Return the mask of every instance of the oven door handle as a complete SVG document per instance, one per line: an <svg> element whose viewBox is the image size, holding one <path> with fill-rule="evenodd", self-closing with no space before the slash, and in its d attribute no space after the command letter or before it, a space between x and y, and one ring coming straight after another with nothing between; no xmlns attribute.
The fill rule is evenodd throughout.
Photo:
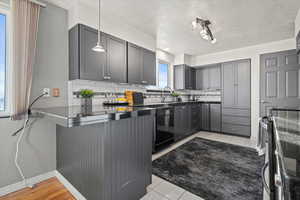
<svg viewBox="0 0 300 200"><path fill-rule="evenodd" d="M266 169L269 167L269 162L265 163L261 171L261 176L263 184L264 187L267 193L270 194L270 189L266 181L265 176Z"/></svg>

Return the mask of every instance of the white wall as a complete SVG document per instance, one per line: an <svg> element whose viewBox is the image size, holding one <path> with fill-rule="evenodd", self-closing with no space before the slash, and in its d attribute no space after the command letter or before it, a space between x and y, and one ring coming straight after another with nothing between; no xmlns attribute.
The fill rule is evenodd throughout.
<svg viewBox="0 0 300 200"><path fill-rule="evenodd" d="M260 93L259 87L260 87L259 83L260 79L260 54L286 50L293 49L295 48L295 42L294 38L290 39L268 43L237 49L216 53L212 54L197 56L193 57L192 62L193 66L210 64L223 62L235 60L240 59L244 59L251 58L251 118L252 122L251 133L251 140L256 141L257 140L259 123L258 124L259 114L259 99Z"/></svg>
<svg viewBox="0 0 300 200"><path fill-rule="evenodd" d="M156 50L156 38L139 30L134 27L127 24L121 19L117 18L114 18L114 16L105 16L101 15L101 29L102 31L138 45L151 50L154 51ZM92 27L97 29L98 23L98 10L97 6L93 7L82 2L77 0L75 0L68 9L69 9L69 29L78 23L81 23Z"/></svg>
<svg viewBox="0 0 300 200"><path fill-rule="evenodd" d="M175 56L167 52L161 50L157 50L156 53L157 61L160 60L166 62L170 64L169 69L169 78L168 82L169 86L173 89L174 70L174 68ZM158 61L157 64L157 68L156 73L157 71L157 78L158 76ZM157 81L158 83L158 78Z"/></svg>
<svg viewBox="0 0 300 200"><path fill-rule="evenodd" d="M191 66L192 64L192 58L194 58L190 55L186 54L179 54L175 56L175 58L174 65L178 65L185 64Z"/></svg>
<svg viewBox="0 0 300 200"><path fill-rule="evenodd" d="M295 20L295 38L300 30L300 8L299 10Z"/></svg>

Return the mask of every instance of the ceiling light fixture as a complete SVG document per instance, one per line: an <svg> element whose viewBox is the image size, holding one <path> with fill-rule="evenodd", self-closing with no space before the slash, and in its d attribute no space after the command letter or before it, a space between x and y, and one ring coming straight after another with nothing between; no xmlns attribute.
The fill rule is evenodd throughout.
<svg viewBox="0 0 300 200"><path fill-rule="evenodd" d="M210 24L211 26L211 22L208 20L204 20L200 18L197 17L193 22L192 20L192 26L194 30L199 29L200 29L200 36L205 40L209 41L213 44L215 44L217 41L215 37L213 35L209 27Z"/></svg>
<svg viewBox="0 0 300 200"><path fill-rule="evenodd" d="M105 52L105 50L101 44L101 35L100 24L100 20L101 12L100 14L101 6L101 0L99 0L99 8L98 12L99 16L98 27L98 40L96 46L92 48L94 49L91 50L98 52Z"/></svg>

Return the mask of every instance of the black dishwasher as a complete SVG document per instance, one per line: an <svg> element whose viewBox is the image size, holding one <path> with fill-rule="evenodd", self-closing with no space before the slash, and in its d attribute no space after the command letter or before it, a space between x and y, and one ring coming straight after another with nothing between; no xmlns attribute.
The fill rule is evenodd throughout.
<svg viewBox="0 0 300 200"><path fill-rule="evenodd" d="M156 152L161 150L165 148L171 144L175 141L174 135L175 137L174 130L174 107L158 107L156 111L156 131L154 135L153 152Z"/></svg>

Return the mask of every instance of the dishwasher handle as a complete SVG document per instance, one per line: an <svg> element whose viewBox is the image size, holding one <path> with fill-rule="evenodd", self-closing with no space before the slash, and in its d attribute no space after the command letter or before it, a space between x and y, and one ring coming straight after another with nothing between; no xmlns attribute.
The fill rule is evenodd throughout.
<svg viewBox="0 0 300 200"><path fill-rule="evenodd" d="M261 172L261 176L263 184L264 187L267 193L270 194L270 189L267 183L265 176L266 169L269 167L269 162L267 162L267 164L266 162L262 168Z"/></svg>

